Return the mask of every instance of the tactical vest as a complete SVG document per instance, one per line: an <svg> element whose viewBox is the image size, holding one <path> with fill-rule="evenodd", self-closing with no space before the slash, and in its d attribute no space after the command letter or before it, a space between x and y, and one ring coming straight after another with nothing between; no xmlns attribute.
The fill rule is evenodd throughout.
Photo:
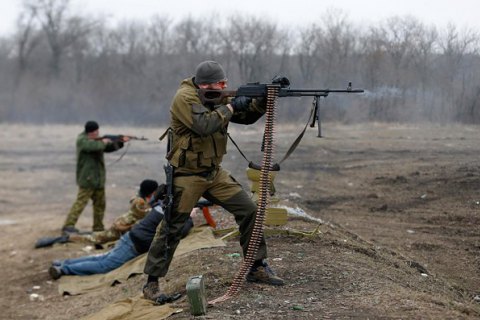
<svg viewBox="0 0 480 320"><path fill-rule="evenodd" d="M226 154L227 136L226 131L224 132L216 132L211 135L204 137L199 136L191 132L191 133L183 135L173 135L173 146L172 151L167 156L167 158L174 167L178 168L191 169L185 171L201 172L212 168L217 167L221 164L224 154Z"/></svg>
<svg viewBox="0 0 480 320"><path fill-rule="evenodd" d="M207 171L217 167L221 164L224 154L226 154L227 138L227 127L206 136L201 136L197 134L183 122L179 121L180 118L193 122L193 118L198 118L203 113L212 112L203 106L197 94L196 89L191 80L184 80L176 96L182 96L182 99L173 98L178 107L171 109L172 117L171 127L173 132L173 143L172 148L167 156L168 161L176 168L176 172L190 172L194 173L198 172Z"/></svg>

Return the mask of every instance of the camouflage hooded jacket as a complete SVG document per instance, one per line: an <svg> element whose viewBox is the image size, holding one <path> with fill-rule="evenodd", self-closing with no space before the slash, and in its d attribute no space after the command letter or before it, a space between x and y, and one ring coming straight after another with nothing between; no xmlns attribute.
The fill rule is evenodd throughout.
<svg viewBox="0 0 480 320"><path fill-rule="evenodd" d="M205 171L220 166L223 157L226 152L228 123L251 124L258 120L265 112L265 102L258 99L252 102L249 109L245 112L233 114L226 105L204 106L201 101L192 78L183 80L175 96L170 110L171 116L170 128L173 132L173 147L167 158L172 165L177 168L175 172L186 172L193 173Z"/></svg>

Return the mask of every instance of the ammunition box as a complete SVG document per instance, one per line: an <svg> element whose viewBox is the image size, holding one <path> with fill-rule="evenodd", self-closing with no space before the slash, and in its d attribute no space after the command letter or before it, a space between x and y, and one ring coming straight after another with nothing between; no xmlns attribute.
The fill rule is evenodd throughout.
<svg viewBox="0 0 480 320"><path fill-rule="evenodd" d="M202 315L206 314L207 304L205 293L204 280L202 275L197 275L199 276L194 276L189 279L186 286L187 296L190 306L190 310L192 315Z"/></svg>

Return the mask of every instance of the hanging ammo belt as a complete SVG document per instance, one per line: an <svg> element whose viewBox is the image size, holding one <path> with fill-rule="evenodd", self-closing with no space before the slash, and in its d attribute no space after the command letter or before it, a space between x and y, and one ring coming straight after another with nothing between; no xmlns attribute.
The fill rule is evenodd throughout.
<svg viewBox="0 0 480 320"><path fill-rule="evenodd" d="M264 147L262 163L260 173L260 182L259 195L255 220L251 236L243 262L230 287L224 295L209 302L211 304L225 301L237 294L245 282L245 277L249 272L253 264L263 236L265 214L269 201L269 172L272 171L272 166L274 139L274 128L275 116L278 94L280 85L267 85L267 93L266 116L264 134Z"/></svg>

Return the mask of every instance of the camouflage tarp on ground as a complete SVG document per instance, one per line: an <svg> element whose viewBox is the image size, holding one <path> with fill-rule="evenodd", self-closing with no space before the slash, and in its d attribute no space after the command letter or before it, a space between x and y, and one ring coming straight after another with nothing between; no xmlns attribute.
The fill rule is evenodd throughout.
<svg viewBox="0 0 480 320"><path fill-rule="evenodd" d="M138 296L137 297L129 298L119 301L107 306L98 312L81 319L84 320L126 320L130 319L143 320L160 320L168 318L171 315L177 312L177 309L172 308L168 304L159 306L150 301Z"/></svg>

